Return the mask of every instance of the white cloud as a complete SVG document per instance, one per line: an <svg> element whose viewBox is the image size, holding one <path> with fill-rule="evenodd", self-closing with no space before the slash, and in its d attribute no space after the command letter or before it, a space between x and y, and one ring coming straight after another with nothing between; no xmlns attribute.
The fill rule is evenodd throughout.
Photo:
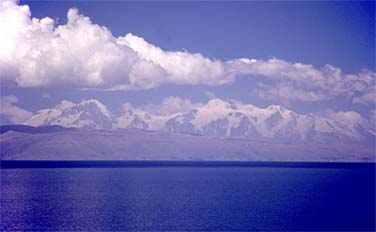
<svg viewBox="0 0 376 232"><path fill-rule="evenodd" d="M215 99L216 97L216 96L213 92L209 91L206 91L205 94L209 99Z"/></svg>
<svg viewBox="0 0 376 232"><path fill-rule="evenodd" d="M183 99L179 97L175 96L171 96L171 97L166 98L159 104L149 104L141 106L140 108L145 111L151 114L166 115L170 115L176 113L178 113L187 112L203 105L198 103L193 103L188 99Z"/></svg>
<svg viewBox="0 0 376 232"><path fill-rule="evenodd" d="M225 61L209 59L198 53L190 53L186 51L165 51L137 36L130 33L124 36L114 37L109 30L105 27L92 23L90 19L80 14L77 9L70 9L67 14L67 25L57 25L53 19L47 17L42 19L32 18L28 5L20 6L15 1L5 0L0 3L0 78L3 83L11 82L23 87L66 86L88 89L122 90L139 89L151 89L167 83L180 84L217 86L231 83L235 81L237 76L262 77L269 83L269 89L261 88L259 93L267 98L277 98L286 101L296 100L303 101L318 101L339 96L344 96L351 99L353 103L367 104L374 102L376 72L369 70L363 70L357 74L344 74L340 68L328 64L321 68L317 68L310 64L294 63L275 58L263 60L244 58Z"/></svg>
<svg viewBox="0 0 376 232"><path fill-rule="evenodd" d="M354 111L341 111L335 112L331 110L327 110L325 116L333 120L342 125L342 127L347 127L352 129L355 134L357 130L357 126L361 125L366 126L369 122L365 119L358 113Z"/></svg>
<svg viewBox="0 0 376 232"><path fill-rule="evenodd" d="M131 81L133 76L141 76L140 80L146 76L157 73L160 69L152 63L139 59L137 55L131 48L117 44L116 40L108 29L92 23L89 18L79 14L78 9L70 9L67 14L68 21L66 25L56 26L54 21L50 18L37 19L30 17L31 13L28 6L18 6L14 1L2 1L0 5L0 44L0 70L4 70L0 74L2 81L15 81L19 86L30 87L36 87L54 85L67 85L77 87L99 87L103 88L112 87L120 84L137 85ZM144 70L140 73L139 69Z"/></svg>
<svg viewBox="0 0 376 232"><path fill-rule="evenodd" d="M370 91L375 87L376 73L370 70L363 70L358 74L343 74L340 69L331 65L326 65L320 69L316 69L313 65L298 63L293 63L275 58L266 61L242 58L236 60L228 61L229 69L236 73L245 75L262 76L278 84L264 86L259 91L261 97L277 99L276 98L306 101L318 101L327 99L338 96L354 97L354 95ZM354 103L360 103L355 100Z"/></svg>
<svg viewBox="0 0 376 232"><path fill-rule="evenodd" d="M51 97L49 93L43 93L42 96L43 98L47 98L45 99L51 98Z"/></svg>
<svg viewBox="0 0 376 232"><path fill-rule="evenodd" d="M354 111L340 111L336 112L329 110L328 109L326 116L332 119L343 123L344 124L350 125L361 124L363 121L364 120L360 114Z"/></svg>
<svg viewBox="0 0 376 232"><path fill-rule="evenodd" d="M369 120L369 124L371 128L374 128L372 129L376 132L376 110L375 108L370 110ZM374 134L376 135L376 133Z"/></svg>
<svg viewBox="0 0 376 232"><path fill-rule="evenodd" d="M290 84L284 83L278 84L274 86L264 85L261 83L259 83L257 91L256 91L259 96L266 99L279 100L282 102L287 103L293 100L303 101L308 102L319 101L323 100L328 99L328 97L318 92L299 89Z"/></svg>
<svg viewBox="0 0 376 232"><path fill-rule="evenodd" d="M214 60L214 61L204 57L200 53L192 54L185 51L172 52L166 51L147 42L142 38L129 33L126 36L117 38L118 43L131 48L136 51L140 58L154 63L160 66L166 71L166 75L161 79L161 83L189 84L194 85L200 84L211 85L220 85L232 82L234 80L234 76L226 71L222 61Z"/></svg>
<svg viewBox="0 0 376 232"><path fill-rule="evenodd" d="M0 106L0 115L2 115L11 123L21 123L33 116L33 113L17 106L16 105L17 101L18 103L18 98L12 95L8 95L10 96L2 96L0 100L1 105Z"/></svg>
<svg viewBox="0 0 376 232"><path fill-rule="evenodd" d="M369 89L367 92L360 96L354 97L352 101L353 103L362 104L366 104L364 105L371 104L375 105L376 101L376 90L374 87L373 89Z"/></svg>

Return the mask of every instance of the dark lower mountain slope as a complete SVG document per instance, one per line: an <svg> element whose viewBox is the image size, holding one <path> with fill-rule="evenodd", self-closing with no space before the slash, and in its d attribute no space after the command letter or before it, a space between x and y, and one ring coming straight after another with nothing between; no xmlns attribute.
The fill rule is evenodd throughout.
<svg viewBox="0 0 376 232"><path fill-rule="evenodd" d="M4 125L0 126L0 132L1 134L5 133L9 131L19 132L24 133L33 134L50 133L59 132L71 130L74 130L74 128L67 128L60 126L56 125L44 126L36 127L25 125Z"/></svg>
<svg viewBox="0 0 376 232"><path fill-rule="evenodd" d="M216 160L241 161L316 161L329 162L333 161L356 162L375 162L375 155L373 147L347 143L331 143L305 142L289 143L281 141L261 138L249 139L240 139L218 138L170 133L158 131L148 131L135 129L101 130L76 129L49 133L24 133L9 131L0 135L1 160L205 160L212 161Z"/></svg>

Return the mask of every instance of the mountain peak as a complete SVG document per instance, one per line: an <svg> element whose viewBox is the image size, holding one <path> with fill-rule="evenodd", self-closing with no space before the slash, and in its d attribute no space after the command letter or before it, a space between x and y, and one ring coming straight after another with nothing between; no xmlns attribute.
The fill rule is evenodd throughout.
<svg viewBox="0 0 376 232"><path fill-rule="evenodd" d="M221 99L217 98L211 100L205 105L198 105L188 113L180 113L162 116L149 113L144 109L125 104L123 114L118 117L116 117L108 110L106 106L99 101L94 99L84 100L77 104L67 101L63 101L53 109L49 109L41 110L25 123L28 125L38 126L45 125L59 125L67 127L81 127L101 129L130 128L137 128L175 132L191 133L219 137L237 137L254 138L259 136L269 138L275 138L301 140L337 140L346 141L344 139L365 138L370 134L365 126L365 130L355 124L343 123L340 116L331 118L326 117L314 114L298 114L279 105L272 105L266 108L262 108L237 102L228 102Z"/></svg>
<svg viewBox="0 0 376 232"><path fill-rule="evenodd" d="M73 107L76 104L72 102L67 100L62 100L59 104L55 106L56 109L63 110L67 108Z"/></svg>
<svg viewBox="0 0 376 232"><path fill-rule="evenodd" d="M271 105L266 108L268 110L274 111L278 111L282 112L286 110L285 108L279 105Z"/></svg>
<svg viewBox="0 0 376 232"><path fill-rule="evenodd" d="M102 113L107 116L111 116L111 113L104 104L99 101L95 99L91 99L87 100L83 100L77 105L84 106L93 106L97 107L100 111Z"/></svg>
<svg viewBox="0 0 376 232"><path fill-rule="evenodd" d="M204 106L207 108L232 108L231 103L228 102L218 98L214 98L216 99L212 99Z"/></svg>
<svg viewBox="0 0 376 232"><path fill-rule="evenodd" d="M101 129L110 129L115 121L115 119L112 114L107 108L106 106L97 100L94 99L84 100L76 104L72 102L64 100L53 109L47 109L38 111L38 113L24 123L28 125L36 126L53 125L60 125L66 127L81 127Z"/></svg>

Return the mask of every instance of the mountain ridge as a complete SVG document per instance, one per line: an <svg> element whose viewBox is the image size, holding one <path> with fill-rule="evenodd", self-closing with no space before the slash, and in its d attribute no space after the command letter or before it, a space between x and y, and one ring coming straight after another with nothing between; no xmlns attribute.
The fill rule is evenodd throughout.
<svg viewBox="0 0 376 232"><path fill-rule="evenodd" d="M236 102L228 102L217 98L210 100L207 104L198 106L188 111L165 114L159 114L148 112L144 109L131 106L124 107L123 113L117 116L110 112L105 105L95 99L85 100L78 103L63 101L54 108L41 110L23 124L34 126L57 125L67 127L97 129L117 129L134 128L177 133L195 134L212 137L231 138L253 138L258 137L291 141L355 141L360 142L372 139L374 135L363 121L343 121L314 114L299 114L293 111L277 105L272 105L265 108L260 108L250 104L246 105Z"/></svg>

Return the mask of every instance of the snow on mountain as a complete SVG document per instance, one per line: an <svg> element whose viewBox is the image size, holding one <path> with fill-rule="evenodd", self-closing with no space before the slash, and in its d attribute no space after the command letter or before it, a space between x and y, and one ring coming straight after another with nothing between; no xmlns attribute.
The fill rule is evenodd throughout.
<svg viewBox="0 0 376 232"><path fill-rule="evenodd" d="M140 109L135 108L129 104L125 104L122 115L117 118L117 121L113 128L133 128L153 130L158 130L162 129L167 121L175 116L177 114L166 115L152 114Z"/></svg>
<svg viewBox="0 0 376 232"><path fill-rule="evenodd" d="M359 141L372 134L357 115L342 113L329 117L325 117L314 114L298 114L281 106L273 105L266 108L261 108L236 102L229 102L219 99L212 99L207 104L198 106L194 109L189 111L170 114L160 114L149 112L141 108L137 108L125 103L123 113L116 118L102 103L96 100L86 100L77 104L67 101L63 101L53 109L44 109L24 123L32 126L49 125L59 125L67 127L106 129L133 128L179 133L198 134L213 137L242 138L268 138L291 141L334 141L338 140L345 141Z"/></svg>
<svg viewBox="0 0 376 232"><path fill-rule="evenodd" d="M58 125L66 127L88 128L97 129L111 129L113 125L117 120L107 108L107 107L97 100L92 99L90 100L84 100L76 104L72 102L67 101L63 101L53 109L46 109L38 111L35 115L23 124L34 126L54 125Z"/></svg>
<svg viewBox="0 0 376 232"><path fill-rule="evenodd" d="M231 103L218 99L213 99L206 105L184 114L179 115L167 122L165 128L169 132L192 133L220 137L245 137L249 138L256 137L262 137L286 140L334 140L339 139L360 140L365 136L358 130L364 126L360 123L347 125L333 119L312 114L304 115L298 114L292 111L279 106L273 105L266 108L260 108L250 105L243 105L239 103Z"/></svg>

